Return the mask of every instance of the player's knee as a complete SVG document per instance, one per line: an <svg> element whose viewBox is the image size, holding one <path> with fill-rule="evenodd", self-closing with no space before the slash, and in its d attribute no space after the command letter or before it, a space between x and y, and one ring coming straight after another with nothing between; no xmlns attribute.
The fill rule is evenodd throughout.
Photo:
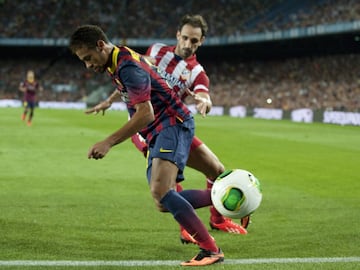
<svg viewBox="0 0 360 270"><path fill-rule="evenodd" d="M158 199L154 198L155 204L157 208L158 211L161 212L168 212L168 210L162 205Z"/></svg>
<svg viewBox="0 0 360 270"><path fill-rule="evenodd" d="M161 194L156 188L152 188L151 190L151 194L154 200L156 206L158 210L158 211L163 212L168 212L166 208L160 203L162 197Z"/></svg>
<svg viewBox="0 0 360 270"><path fill-rule="evenodd" d="M160 202L156 201L155 204L156 202L156 206L158 210L158 211L163 212L169 212Z"/></svg>

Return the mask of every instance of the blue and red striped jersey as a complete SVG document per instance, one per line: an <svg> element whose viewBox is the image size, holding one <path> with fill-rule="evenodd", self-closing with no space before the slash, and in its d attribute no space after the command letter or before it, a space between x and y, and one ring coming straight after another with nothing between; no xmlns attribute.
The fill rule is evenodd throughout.
<svg viewBox="0 0 360 270"><path fill-rule="evenodd" d="M20 83L21 88L22 87L25 87L26 89L24 93L24 100L30 102L35 102L36 100L36 94L40 89L40 85L37 81L31 82L30 82L27 80L26 80Z"/></svg>
<svg viewBox="0 0 360 270"><path fill-rule="evenodd" d="M122 100L126 103L130 117L135 113L135 109L134 105L146 101L150 101L154 109L155 120L139 132L148 142L164 128L170 126L175 125L177 121L183 121L192 117L191 113L175 92L171 89L166 81L162 78L157 69L157 67L152 65L139 54L128 47L122 46L113 48L111 56L111 65L107 70L118 90L121 94Z"/></svg>

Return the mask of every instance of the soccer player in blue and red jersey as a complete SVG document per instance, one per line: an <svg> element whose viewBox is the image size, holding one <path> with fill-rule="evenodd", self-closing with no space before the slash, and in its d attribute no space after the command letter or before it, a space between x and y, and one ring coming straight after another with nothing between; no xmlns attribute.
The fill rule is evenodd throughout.
<svg viewBox="0 0 360 270"><path fill-rule="evenodd" d="M197 256L181 264L187 266L208 265L223 261L224 255L208 232L206 228L193 209L211 205L210 190L187 190L176 192L176 182L184 180L183 171L185 167L194 133L194 120L189 110L158 72L156 67L152 65L136 52L126 47L118 47L112 44L100 27L92 25L83 25L76 29L70 39L70 49L79 59L85 63L86 68L92 69L96 72L107 72L111 77L128 109L130 119L111 135L93 145L88 152L88 158L99 159L103 158L113 146L121 143L138 132L145 138L148 146L148 158L147 177L153 199L160 211L169 211L177 222L191 234L199 244L201 250Z"/></svg>
<svg viewBox="0 0 360 270"><path fill-rule="evenodd" d="M212 103L209 93L209 79L204 69L197 60L195 53L205 40L208 28L207 23L201 15L186 15L181 18L176 35L177 41L176 45L170 46L160 43L156 43L149 47L146 53L146 58L152 63L157 66L162 77L166 79L171 86L174 92L184 101L190 94L195 99L197 111L204 116L211 110ZM207 188L211 189L216 178L225 170L224 166L216 155L212 152L210 148L195 135L191 145L187 166L197 170L205 175L206 179ZM223 216L212 206L210 208L210 224L211 228L231 233L240 234L247 234L246 227L249 221L249 216L242 219L242 226ZM132 141L137 148L146 156L147 146L146 142L138 132L131 137ZM111 104L119 94L117 90L106 100L94 107L96 111L105 110L111 106ZM184 229L180 227L180 238L183 243L192 243L197 244L194 238ZM178 192L182 190L181 186L178 182L177 187Z"/></svg>
<svg viewBox="0 0 360 270"><path fill-rule="evenodd" d="M27 114L29 113L27 124L29 126L31 126L35 108L36 104L36 96L37 92L42 91L43 91L43 89L39 82L35 80L35 74L33 70L29 70L27 71L26 80L22 82L21 82L19 86L19 90L24 93L24 109L23 113L21 117L24 122L26 119Z"/></svg>

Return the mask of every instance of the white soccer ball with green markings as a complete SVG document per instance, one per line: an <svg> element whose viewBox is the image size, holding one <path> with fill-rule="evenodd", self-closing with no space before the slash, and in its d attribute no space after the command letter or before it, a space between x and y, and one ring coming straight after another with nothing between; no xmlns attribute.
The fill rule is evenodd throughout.
<svg viewBox="0 0 360 270"><path fill-rule="evenodd" d="M248 171L240 169L227 170L219 176L214 183L211 193L211 199L214 206L220 214L226 217L233 218L242 218L251 214L259 207L262 200L262 194L259 181L253 174Z"/></svg>

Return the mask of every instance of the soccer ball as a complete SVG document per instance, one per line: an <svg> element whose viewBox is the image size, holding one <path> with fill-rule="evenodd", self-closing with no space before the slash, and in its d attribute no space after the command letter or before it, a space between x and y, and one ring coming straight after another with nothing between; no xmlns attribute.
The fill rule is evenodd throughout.
<svg viewBox="0 0 360 270"><path fill-rule="evenodd" d="M233 218L242 218L251 214L259 207L262 197L259 180L251 173L245 170L239 169L235 169L226 171L219 176L214 183L211 192L211 198L213 205L219 213L226 217Z"/></svg>

